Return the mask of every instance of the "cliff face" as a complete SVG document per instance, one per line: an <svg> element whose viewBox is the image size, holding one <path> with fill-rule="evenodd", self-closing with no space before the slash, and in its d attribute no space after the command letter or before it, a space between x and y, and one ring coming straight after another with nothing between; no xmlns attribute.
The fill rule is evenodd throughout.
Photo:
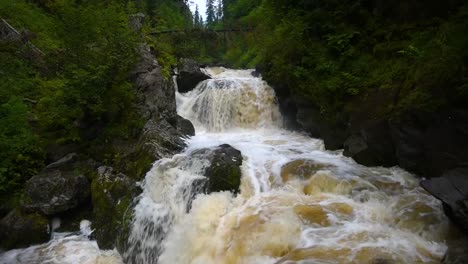
<svg viewBox="0 0 468 264"><path fill-rule="evenodd" d="M296 97L280 97L280 103L292 107L293 111L286 111L284 106L282 111L292 123L307 132L312 136L323 138L328 149L344 149L344 155L351 157L361 164L371 166L392 166L397 165L423 177L435 177L440 176L446 171L460 167L468 166L468 143L466 139L468 135L468 109L458 108L448 108L433 112L421 111L408 112L396 118L375 118L371 109L346 114L337 114L337 118L332 121L321 114L316 106Z"/></svg>

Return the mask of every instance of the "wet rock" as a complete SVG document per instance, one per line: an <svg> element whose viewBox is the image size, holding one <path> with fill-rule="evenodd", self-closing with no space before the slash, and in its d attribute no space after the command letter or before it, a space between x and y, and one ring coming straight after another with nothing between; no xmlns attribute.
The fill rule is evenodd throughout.
<svg viewBox="0 0 468 264"><path fill-rule="evenodd" d="M280 175L284 183L295 178L303 179L307 179L314 175L317 171L330 169L332 166L328 164L319 163L313 160L299 159L289 162L282 166Z"/></svg>
<svg viewBox="0 0 468 264"><path fill-rule="evenodd" d="M142 137L140 141L144 146L153 156L156 160L165 157L170 157L181 151L185 147L185 143L181 137L185 136L178 131L166 121L164 120L157 121L153 120L149 120L146 124L144 128Z"/></svg>
<svg viewBox="0 0 468 264"><path fill-rule="evenodd" d="M195 129L192 123L188 120L178 115L177 118L177 130L183 135L187 137L190 136L194 136L195 134Z"/></svg>
<svg viewBox="0 0 468 264"><path fill-rule="evenodd" d="M101 249L112 249L116 246L120 252L124 251L132 216L131 206L134 198L138 195L139 191L135 181L123 174L117 172L111 167L102 166L98 168L98 176L92 181L91 188L91 194L93 206L93 219L92 226L95 231L93 234Z"/></svg>
<svg viewBox="0 0 468 264"><path fill-rule="evenodd" d="M326 149L334 150L343 148L343 144L348 134L345 126L345 122L337 121L331 121L326 119L320 112L317 108L304 101L303 99L297 98L293 98L297 108L296 120L298 124L300 124L301 128L311 135L312 137L323 138ZM337 120L341 119L337 117Z"/></svg>
<svg viewBox="0 0 468 264"><path fill-rule="evenodd" d="M464 231L468 233L468 168L458 168L444 173L442 177L439 177L428 179L421 181L421 186L434 196L443 202L444 210L447 216Z"/></svg>
<svg viewBox="0 0 468 264"><path fill-rule="evenodd" d="M70 165L75 156L71 154L58 161L49 165L46 169L26 182L25 187L25 197L22 206L25 211L30 212L36 212L47 215L52 215L66 211L74 208L84 201L89 197L89 182L86 176L78 171L75 167Z"/></svg>
<svg viewBox="0 0 468 264"><path fill-rule="evenodd" d="M227 144L223 144L213 149L203 149L195 151L192 156L199 158L208 160L210 164L205 170L204 174L208 179L206 189L208 193L222 191L231 191L235 193L239 192L239 185L240 187L242 173L240 168L243 159L240 151Z"/></svg>
<svg viewBox="0 0 468 264"><path fill-rule="evenodd" d="M197 85L200 82L207 79L211 78L200 70L200 64L194 60L186 58L181 58L178 63L178 67L177 84L179 92L184 93L193 90Z"/></svg>
<svg viewBox="0 0 468 264"><path fill-rule="evenodd" d="M141 113L144 120L157 119L176 120L177 113L176 112L175 89L173 81L164 77L161 67L155 59L153 53L147 45L142 45L139 50L140 56L140 60L133 71L131 76L137 88L137 107Z"/></svg>
<svg viewBox="0 0 468 264"><path fill-rule="evenodd" d="M49 238L49 223L46 217L36 213L30 214L21 213L20 210L13 210L6 216L0 220L0 248L8 249L25 247L36 244L47 242Z"/></svg>
<svg viewBox="0 0 468 264"><path fill-rule="evenodd" d="M464 167L468 162L468 142L466 139L468 136L468 111L460 109L452 109L433 113L425 112L413 112L409 113L399 120L394 120L390 122L391 132L396 150L396 156L400 165L404 168L428 177L436 177L441 176L444 172L457 167Z"/></svg>
<svg viewBox="0 0 468 264"><path fill-rule="evenodd" d="M468 250L467 252L468 244L468 238L466 237L462 237L457 234L455 235L459 238L457 239L449 239L447 242L448 249L441 263L444 264L464 264L468 263ZM455 230L458 231L460 230Z"/></svg>
<svg viewBox="0 0 468 264"><path fill-rule="evenodd" d="M397 161L395 155L395 151L391 136L390 135L388 125L386 121L378 121L361 128L359 131L348 137L344 143L344 150L343 154L346 156L351 157L359 163L368 166L388 166L386 167L397 165Z"/></svg>

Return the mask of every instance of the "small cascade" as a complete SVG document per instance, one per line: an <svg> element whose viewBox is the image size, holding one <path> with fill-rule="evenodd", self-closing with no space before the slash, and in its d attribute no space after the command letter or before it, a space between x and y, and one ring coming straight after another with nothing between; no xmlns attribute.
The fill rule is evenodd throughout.
<svg viewBox="0 0 468 264"><path fill-rule="evenodd" d="M182 215L186 214L195 195L201 192L204 187L205 178L202 174L203 169L208 165L207 161L199 159L192 159L185 155L177 155L170 159L164 159L159 161L154 164L152 169L147 174L143 184L144 191L139 201L134 210L134 218L130 232L130 236L128 242L129 246L123 257L127 263L144 264L158 263L158 258L163 249L163 241L173 225Z"/></svg>
<svg viewBox="0 0 468 264"><path fill-rule="evenodd" d="M203 81L192 91L185 95L179 95L179 113L194 122L196 126L205 128L209 131L224 131L235 128L248 128L252 129L259 128L278 127L281 123L281 116L279 112L274 91L262 80L258 78L241 76L227 77L219 77L215 75L216 78Z"/></svg>

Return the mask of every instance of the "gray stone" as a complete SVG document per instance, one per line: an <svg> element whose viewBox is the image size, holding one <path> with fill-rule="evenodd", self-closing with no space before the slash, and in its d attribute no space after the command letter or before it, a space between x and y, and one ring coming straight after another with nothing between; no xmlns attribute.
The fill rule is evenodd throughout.
<svg viewBox="0 0 468 264"><path fill-rule="evenodd" d="M13 210L6 216L0 220L0 247L6 249L25 247L36 244L47 242L49 238L49 223L47 218L37 213L27 214L20 212L20 210Z"/></svg>
<svg viewBox="0 0 468 264"><path fill-rule="evenodd" d="M188 92L194 89L197 85L197 84L206 79L210 79L211 78L200 70L200 64L194 60L186 58L179 59L178 68L178 74L176 79L179 92L184 93Z"/></svg>
<svg viewBox="0 0 468 264"><path fill-rule="evenodd" d="M463 230L468 233L468 168L456 168L458 169L451 170L445 173L440 177L428 179L421 181L421 186L434 196L443 202L445 212L449 218Z"/></svg>
<svg viewBox="0 0 468 264"><path fill-rule="evenodd" d="M47 215L52 215L63 212L74 208L84 201L89 197L89 180L83 175L72 170L53 169L49 170L46 170L27 181L25 185L25 197L22 206L25 211L32 212L38 212Z"/></svg>
<svg viewBox="0 0 468 264"><path fill-rule="evenodd" d="M165 78L162 73L162 69L154 58L154 56L150 49L147 45L142 45L139 50L140 56L140 60L132 74L137 90L137 94L138 102L137 106L145 120L152 119L165 119L169 121L174 120L175 122L177 114L176 110L175 89L173 81Z"/></svg>
<svg viewBox="0 0 468 264"><path fill-rule="evenodd" d="M188 120L178 115L177 118L177 130L183 135L187 137L196 135L195 134L195 129L192 123Z"/></svg>

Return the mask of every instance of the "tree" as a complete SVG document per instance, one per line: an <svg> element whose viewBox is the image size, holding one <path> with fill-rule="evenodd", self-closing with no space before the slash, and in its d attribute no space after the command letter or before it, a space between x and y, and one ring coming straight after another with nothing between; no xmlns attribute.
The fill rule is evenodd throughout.
<svg viewBox="0 0 468 264"><path fill-rule="evenodd" d="M196 5L196 7L194 15L194 26L195 28L199 28L201 25L200 19L200 15L198 5Z"/></svg>
<svg viewBox="0 0 468 264"><path fill-rule="evenodd" d="M223 6L223 2L222 0L218 0L218 2L216 10L216 18L218 23L221 23L219 22L223 21L223 12L224 14Z"/></svg>
<svg viewBox="0 0 468 264"><path fill-rule="evenodd" d="M209 28L213 28L216 22L216 16L215 11L214 0L207 0L207 7L206 16L207 14L206 21L206 26Z"/></svg>

